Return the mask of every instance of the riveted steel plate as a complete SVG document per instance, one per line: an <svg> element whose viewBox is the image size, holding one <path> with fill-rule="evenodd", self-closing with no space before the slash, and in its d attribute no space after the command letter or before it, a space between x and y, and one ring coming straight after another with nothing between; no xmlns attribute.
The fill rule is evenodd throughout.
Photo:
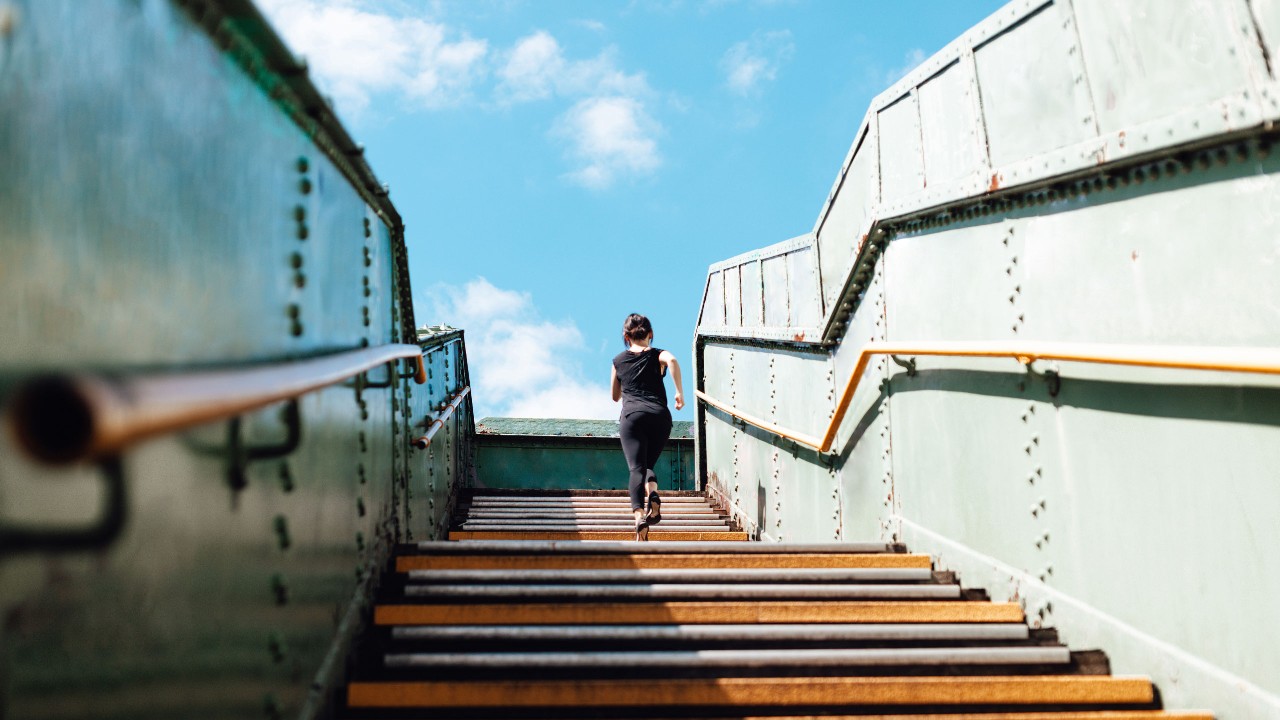
<svg viewBox="0 0 1280 720"><path fill-rule="evenodd" d="M881 203L895 203L924 189L924 159L921 136L919 105L914 91L878 112L877 124L880 140L879 144L881 185ZM892 157L892 162L885 161Z"/></svg>
<svg viewBox="0 0 1280 720"><path fill-rule="evenodd" d="M768 327L786 327L790 321L790 304L786 255L761 260L761 268L763 288L763 299L764 325Z"/></svg>
<svg viewBox="0 0 1280 720"><path fill-rule="evenodd" d="M743 326L742 299L742 278L740 268L736 266L731 268L727 268L723 271L724 283L726 318L725 324L730 327Z"/></svg>
<svg viewBox="0 0 1280 720"><path fill-rule="evenodd" d="M999 166L1079 142L1095 135L1093 126L1085 121L1092 113L1076 91L1078 74L1072 72L1067 58L1074 44L1074 29L1064 26L1063 3L1054 1L974 50L992 166Z"/></svg>
<svg viewBox="0 0 1280 720"><path fill-rule="evenodd" d="M791 326L799 328L807 328L816 327L821 320L822 314L819 281L815 264L816 252L812 246L786 254L790 304L791 308L790 314Z"/></svg>
<svg viewBox="0 0 1280 720"><path fill-rule="evenodd" d="M871 209L876 201L880 182L876 160L877 149L874 142L866 141L858 147L826 215L822 219L817 235L822 294L827 312L844 283L852 264L854 251L871 219ZM868 140L874 139L874 135L867 135Z"/></svg>
<svg viewBox="0 0 1280 720"><path fill-rule="evenodd" d="M1130 0L1119 4L1105 0L1073 0L1088 79L1094 95L1099 126L1103 133L1120 131L1152 118L1166 116L1249 90L1251 83L1236 42L1235 19L1228 3L1204 0L1171 3L1160 0Z"/></svg>
<svg viewBox="0 0 1280 720"><path fill-rule="evenodd" d="M699 321L700 325L717 326L725 324L724 282L724 272L719 271L710 273L707 284L707 289L702 310Z"/></svg>
<svg viewBox="0 0 1280 720"><path fill-rule="evenodd" d="M764 324L763 311L763 289L760 263L757 261L745 263L740 267L741 277L742 321L743 327L752 328L760 327Z"/></svg>
<svg viewBox="0 0 1280 720"><path fill-rule="evenodd" d="M977 133L979 126L974 114L976 104L970 96L975 86L970 75L970 66L957 60L919 87L918 96L925 174L928 185L940 185L953 182L969 176L981 168L979 151L981 147Z"/></svg>

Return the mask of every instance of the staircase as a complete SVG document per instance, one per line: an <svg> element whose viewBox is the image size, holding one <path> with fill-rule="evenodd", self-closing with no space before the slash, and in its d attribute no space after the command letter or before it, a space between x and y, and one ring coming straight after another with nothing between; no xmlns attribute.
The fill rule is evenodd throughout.
<svg viewBox="0 0 1280 720"><path fill-rule="evenodd" d="M614 539L617 513L630 523L625 496L594 496L592 501L543 495L474 495L451 537L471 542L430 542L401 546L380 592L371 630L361 645L347 689L348 718L469 717L862 717L975 720L1131 720L1159 718L1210 720L1210 713L1161 711L1157 691L1145 677L1113 677L1101 651L1070 651L1051 630L1030 630L1018 604L992 602L980 591L963 589L952 574L932 570L930 557L881 543L786 545L710 540L742 536L726 528L669 531L696 542L556 542L565 534L577 539ZM663 516L704 518L710 506L693 497L667 497ZM537 515L550 515L545 524L530 524Z"/></svg>
<svg viewBox="0 0 1280 720"><path fill-rule="evenodd" d="M462 497L455 513L456 520L449 535L450 540L607 540L626 541L635 539L634 521L627 493L616 491L569 491L553 494L472 492ZM650 528L650 541L746 541L748 535L734 530L728 515L717 509L700 493L687 492L663 494L662 521Z"/></svg>

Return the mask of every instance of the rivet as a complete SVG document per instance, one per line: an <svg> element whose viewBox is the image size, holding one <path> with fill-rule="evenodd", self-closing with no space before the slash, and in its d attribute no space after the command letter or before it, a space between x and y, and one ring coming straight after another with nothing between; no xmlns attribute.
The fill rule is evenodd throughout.
<svg viewBox="0 0 1280 720"><path fill-rule="evenodd" d="M283 606L288 604L289 598L289 590L283 578L283 574L276 573L271 576L271 589L277 606Z"/></svg>
<svg viewBox="0 0 1280 720"><path fill-rule="evenodd" d="M296 235L299 240L304 240L308 239L309 235L309 230L308 226L304 223L300 223L296 230Z"/></svg>
<svg viewBox="0 0 1280 720"><path fill-rule="evenodd" d="M264 714L269 720L283 720L285 713L284 706L274 693L268 693L264 696L263 705Z"/></svg>
<svg viewBox="0 0 1280 720"><path fill-rule="evenodd" d="M303 324L299 321L295 321L291 323L290 332L292 336L297 337L301 336L304 332Z"/></svg>
<svg viewBox="0 0 1280 720"><path fill-rule="evenodd" d="M306 216L306 210L303 205L299 204L294 206L294 217L296 221L301 223L305 220Z"/></svg>
<svg viewBox="0 0 1280 720"><path fill-rule="evenodd" d="M362 531L357 531L355 538L356 542L357 551L363 552L365 548L365 539Z"/></svg>
<svg viewBox="0 0 1280 720"><path fill-rule="evenodd" d="M301 289L305 288L306 282L306 277L305 273L300 271L295 272L294 281L296 288Z"/></svg>
<svg viewBox="0 0 1280 720"><path fill-rule="evenodd" d="M364 517L366 514L366 507L364 501L362 497L357 497L356 499L357 513L358 517Z"/></svg>
<svg viewBox="0 0 1280 720"><path fill-rule="evenodd" d="M286 658L286 650L283 638L278 633L272 632L268 637L268 651L274 663L279 664L283 662Z"/></svg>
<svg viewBox="0 0 1280 720"><path fill-rule="evenodd" d="M304 261L304 259L301 253L295 252L290 255L290 266L295 269L302 268Z"/></svg>
<svg viewBox="0 0 1280 720"><path fill-rule="evenodd" d="M308 171L309 167L309 163L307 157L299 157L296 163L296 168L299 173L304 173Z"/></svg>
<svg viewBox="0 0 1280 720"><path fill-rule="evenodd" d="M273 522L273 527L277 538L279 550L287 550L291 545L291 539L289 533L287 520L284 515L276 515Z"/></svg>
<svg viewBox="0 0 1280 720"><path fill-rule="evenodd" d="M309 179L304 178L299 181L299 190L301 194L306 195L310 193L312 189L312 185Z"/></svg>
<svg viewBox="0 0 1280 720"><path fill-rule="evenodd" d="M279 478L281 482L282 491L286 493L290 493L295 489L295 485L289 465L285 462L282 462L279 470Z"/></svg>

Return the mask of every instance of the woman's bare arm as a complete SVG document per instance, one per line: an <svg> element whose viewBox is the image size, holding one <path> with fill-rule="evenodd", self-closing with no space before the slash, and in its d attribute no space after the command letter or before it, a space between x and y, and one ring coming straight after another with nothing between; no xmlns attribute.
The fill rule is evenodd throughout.
<svg viewBox="0 0 1280 720"><path fill-rule="evenodd" d="M611 391L612 399L616 402L620 400L622 395L621 386L615 367L611 367Z"/></svg>
<svg viewBox="0 0 1280 720"><path fill-rule="evenodd" d="M668 351L664 350L659 356L659 360L665 368L669 368L675 388L674 404L677 410L683 409L684 401L682 382L682 377L680 367L674 355Z"/></svg>

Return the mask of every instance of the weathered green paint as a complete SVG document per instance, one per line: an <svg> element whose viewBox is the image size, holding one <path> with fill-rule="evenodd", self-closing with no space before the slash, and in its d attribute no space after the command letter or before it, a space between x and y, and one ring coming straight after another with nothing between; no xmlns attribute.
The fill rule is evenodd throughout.
<svg viewBox="0 0 1280 720"><path fill-rule="evenodd" d="M617 433L617 423L612 421L508 418L484 418L477 423L475 488L564 489L626 490L628 483L628 470ZM694 490L694 444L690 435L692 422L682 421L674 424L672 434L655 469L662 490Z"/></svg>
<svg viewBox="0 0 1280 720"><path fill-rule="evenodd" d="M0 325L0 395L32 372L88 365L112 372L163 371L281 361L360 346L415 341L400 219L340 128L305 100L320 97L303 75L285 77L279 41L246 2L200 3L199 26L184 5L157 0L20 1L0 45ZM464 405L424 454L407 445L420 422L468 382L460 332L439 332L421 337L433 375L427 386L396 378L388 387L332 387L301 399L302 446L285 459L250 463L244 491L228 487L223 453L207 451L225 444L225 422L149 442L125 454L129 522L117 542L96 552L0 557L0 716L22 718L296 717L317 677L322 660L337 640L335 626L398 540L439 538L458 479L470 476L470 405ZM92 517L100 495L93 468L47 469L24 461L5 433L0 442L0 522L47 526ZM245 417L245 442L266 445L284 436L277 407ZM372 385L387 379L381 368L367 374Z"/></svg>
<svg viewBox="0 0 1280 720"><path fill-rule="evenodd" d="M1018 0L960 37L873 101L812 232L711 266L695 349L697 386L749 413L813 435L824 430L833 394L844 386L863 342L1043 340L1154 345L1280 346L1280 283L1275 282L1280 174L1271 125L1280 118L1280 87L1267 61L1278 56L1276 2L1192 3ZM836 516L841 538L900 540L998 598L1022 600L1034 625L1054 626L1071 645L1106 649L1117 673L1151 673L1169 707L1209 707L1225 720L1280 716L1280 648L1266 631L1280 584L1277 464L1280 460L1280 384L1265 377L1070 364L918 357L914 375L885 358L875 358L841 428L832 457L795 456L806 468L779 469L766 462L781 442L765 433L737 428L719 411L699 409L704 469L710 487L727 495L740 521L770 539L818 539ZM819 261L803 278L767 272L766 263L815 250ZM769 308L802 306L813 284L821 287L822 319ZM804 363L774 363L768 383L740 381L761 376L760 357L804 356ZM818 493L821 471L834 471L836 488ZM1061 391L1051 395L1045 371L1060 373ZM742 497L753 493L779 501L755 505ZM765 298L760 313L743 298Z"/></svg>

